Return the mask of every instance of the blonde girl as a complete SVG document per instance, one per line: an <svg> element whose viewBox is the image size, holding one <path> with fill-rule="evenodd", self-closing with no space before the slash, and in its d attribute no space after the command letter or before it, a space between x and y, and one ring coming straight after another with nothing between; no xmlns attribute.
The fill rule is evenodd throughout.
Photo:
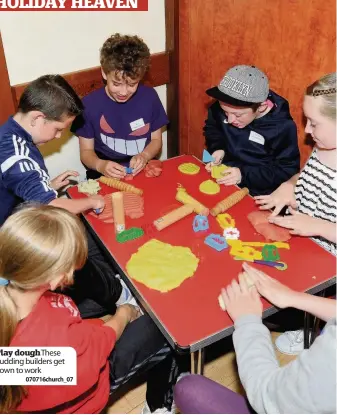
<svg viewBox="0 0 337 415"><path fill-rule="evenodd" d="M336 216L337 212L336 141L336 73L332 73L322 77L307 88L303 105L304 114L307 120L305 132L311 136L315 144L311 155L302 171L283 184L269 196L258 196L254 198L262 210L275 208L270 217L270 222L289 229L292 234L311 237L319 244L336 256ZM276 347L282 352L288 354L297 354L304 349L304 338L302 329L295 331L288 331L276 339ZM288 206L290 215L282 217L278 215L284 206Z"/></svg>
<svg viewBox="0 0 337 415"><path fill-rule="evenodd" d="M87 254L87 245L83 227L77 217L62 209L45 206L38 207L30 207L16 213L10 217L0 229L0 302L1 306L0 319L0 347L9 346L20 321L26 318L46 291L55 289L59 286L71 284L73 279L73 271L84 264ZM25 389L21 386L7 386L1 386L0 413L8 412L17 406L25 395Z"/></svg>
<svg viewBox="0 0 337 415"><path fill-rule="evenodd" d="M139 316L139 309L129 304L119 306L115 314L104 323L100 320L82 320L76 306L69 297L52 291L73 283L73 272L85 263L87 256L87 241L81 221L68 211L52 206L29 206L9 217L0 230L0 347L74 347L77 357L77 385L52 385L0 386L0 413L12 413L16 411L27 413L100 413L106 405L110 395L139 372L149 371L147 397L149 410L167 413L172 404L173 386L179 373L171 352L159 330L147 315Z"/></svg>

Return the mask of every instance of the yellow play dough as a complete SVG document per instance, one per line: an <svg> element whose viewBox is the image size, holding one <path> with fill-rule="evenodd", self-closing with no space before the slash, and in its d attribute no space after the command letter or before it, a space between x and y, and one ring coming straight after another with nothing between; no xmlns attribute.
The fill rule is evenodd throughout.
<svg viewBox="0 0 337 415"><path fill-rule="evenodd" d="M215 182L211 180L206 180L200 184L199 189L201 192L207 194L212 195L216 194L220 192L220 186Z"/></svg>
<svg viewBox="0 0 337 415"><path fill-rule="evenodd" d="M221 213L223 214L218 214L216 218L217 221L223 230L224 229L231 227L234 228L235 226L235 220L227 213Z"/></svg>
<svg viewBox="0 0 337 415"><path fill-rule="evenodd" d="M162 292L166 292L178 287L187 279L193 276L198 266L199 260L188 247L177 246L173 246L155 239L152 239L139 248L137 252L132 255L126 266L128 274L132 279L142 283L148 287Z"/></svg>
<svg viewBox="0 0 337 415"><path fill-rule="evenodd" d="M195 164L191 163L183 163L178 166L178 170L183 173L186 174L192 175L196 174L200 171L200 167Z"/></svg>
<svg viewBox="0 0 337 415"><path fill-rule="evenodd" d="M227 169L229 168L229 167L223 164L219 165L213 166L211 168L211 177L215 179L219 179L223 177L222 173Z"/></svg>

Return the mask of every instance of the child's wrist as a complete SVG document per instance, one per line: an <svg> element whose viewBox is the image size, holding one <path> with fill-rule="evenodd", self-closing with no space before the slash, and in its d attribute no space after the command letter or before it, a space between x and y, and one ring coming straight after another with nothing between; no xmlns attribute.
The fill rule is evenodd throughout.
<svg viewBox="0 0 337 415"><path fill-rule="evenodd" d="M95 166L96 171L102 174L104 174L104 170L103 166L105 161L100 159L98 159Z"/></svg>
<svg viewBox="0 0 337 415"><path fill-rule="evenodd" d="M139 154L145 159L146 163L148 163L151 159L151 158L147 153L143 151L143 152Z"/></svg>
<svg viewBox="0 0 337 415"><path fill-rule="evenodd" d="M117 310L117 313L120 314L125 321L125 325L127 325L131 320L131 312L130 308L128 304L124 304L120 306L119 306Z"/></svg>
<svg viewBox="0 0 337 415"><path fill-rule="evenodd" d="M283 308L287 308L288 307L301 309L301 307L300 306L302 301L305 300L307 294L292 290L291 290L288 295L288 299L286 307Z"/></svg>

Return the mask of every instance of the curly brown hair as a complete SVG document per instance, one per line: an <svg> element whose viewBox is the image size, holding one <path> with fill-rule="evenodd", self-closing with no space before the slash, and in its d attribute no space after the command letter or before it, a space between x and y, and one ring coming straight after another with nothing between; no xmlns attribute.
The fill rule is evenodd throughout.
<svg viewBox="0 0 337 415"><path fill-rule="evenodd" d="M150 63L150 52L148 47L140 37L136 36L123 35L116 33L108 38L104 43L100 51L100 63L103 70L106 75L112 72L115 72L115 74L122 73L123 78L129 77L130 79L142 78L149 67Z"/></svg>

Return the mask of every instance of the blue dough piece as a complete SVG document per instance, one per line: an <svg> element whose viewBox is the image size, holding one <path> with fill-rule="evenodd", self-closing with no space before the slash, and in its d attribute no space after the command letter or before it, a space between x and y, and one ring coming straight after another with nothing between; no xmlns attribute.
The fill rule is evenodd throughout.
<svg viewBox="0 0 337 415"><path fill-rule="evenodd" d="M133 168L127 167L125 167L126 173L127 174L132 174L133 172Z"/></svg>
<svg viewBox="0 0 337 415"><path fill-rule="evenodd" d="M228 245L225 238L222 236L218 234L210 234L205 238L204 243L207 245L220 252L225 249L228 248Z"/></svg>

